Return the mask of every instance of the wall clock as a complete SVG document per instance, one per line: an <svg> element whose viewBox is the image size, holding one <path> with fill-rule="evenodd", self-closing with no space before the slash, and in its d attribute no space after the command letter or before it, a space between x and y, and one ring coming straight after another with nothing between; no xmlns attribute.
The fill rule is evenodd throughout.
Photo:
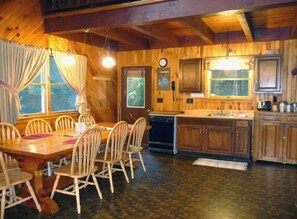
<svg viewBox="0 0 297 219"><path fill-rule="evenodd" d="M168 63L167 59L165 58L160 58L159 63L160 67L166 67Z"/></svg>

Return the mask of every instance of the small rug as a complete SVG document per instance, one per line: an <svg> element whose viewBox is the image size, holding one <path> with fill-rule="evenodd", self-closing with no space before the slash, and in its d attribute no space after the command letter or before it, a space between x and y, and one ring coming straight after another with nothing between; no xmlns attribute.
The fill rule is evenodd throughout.
<svg viewBox="0 0 297 219"><path fill-rule="evenodd" d="M238 170L243 170L243 171L247 170L247 168L248 164L244 162L240 162L228 161L222 160L210 159L204 158L200 158L195 161L194 161L193 165L209 166L212 167L222 168Z"/></svg>

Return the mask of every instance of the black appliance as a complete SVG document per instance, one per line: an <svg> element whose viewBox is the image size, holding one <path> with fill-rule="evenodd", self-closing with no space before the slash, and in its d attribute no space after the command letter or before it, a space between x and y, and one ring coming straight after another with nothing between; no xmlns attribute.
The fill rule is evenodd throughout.
<svg viewBox="0 0 297 219"><path fill-rule="evenodd" d="M258 101L258 105L257 109L260 110L266 110L270 111L272 107L271 104L271 102L267 100L260 100Z"/></svg>
<svg viewBox="0 0 297 219"><path fill-rule="evenodd" d="M161 112L151 112L149 115L149 124L151 125L151 129L149 131L149 151L162 152L175 154L177 153L176 144L176 115L184 112L176 111L163 111Z"/></svg>

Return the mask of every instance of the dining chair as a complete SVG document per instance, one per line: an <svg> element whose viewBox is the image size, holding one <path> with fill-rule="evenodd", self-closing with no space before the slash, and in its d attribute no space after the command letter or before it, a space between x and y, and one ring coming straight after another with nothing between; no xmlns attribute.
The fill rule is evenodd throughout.
<svg viewBox="0 0 297 219"><path fill-rule="evenodd" d="M36 119L29 120L25 128L25 135L27 136L46 133L52 132L52 129L50 125L47 121L43 119L38 118ZM47 164L47 170L44 170L43 173L49 176L51 176L52 175L53 163L52 161L48 161Z"/></svg>
<svg viewBox="0 0 297 219"><path fill-rule="evenodd" d="M0 142L6 141L6 140L10 139L19 138L21 137L20 133L16 127L11 124L7 123L0 123ZM4 159L6 166L7 169L19 169L19 166L17 161L10 156L6 154L4 154Z"/></svg>
<svg viewBox="0 0 297 219"><path fill-rule="evenodd" d="M50 125L47 121L43 119L37 118L38 119L33 119L29 121L28 122L25 128L25 135L27 136L31 135L40 134L51 132L52 132L52 129Z"/></svg>
<svg viewBox="0 0 297 219"><path fill-rule="evenodd" d="M10 139L19 138L21 137L20 133L16 127L9 123L0 123L0 142L6 141L6 140ZM8 170L18 170L20 169L17 160L16 160L7 154L4 154L3 156L7 171ZM15 195L15 187L13 186L6 190L7 195L8 194ZM2 172L2 168L0 166L0 172Z"/></svg>
<svg viewBox="0 0 297 219"><path fill-rule="evenodd" d="M86 112L82 114L81 114L78 119L78 122L81 123L86 123L86 122L88 119L91 125L97 124L96 123L96 122L94 118L90 113L91 112Z"/></svg>
<svg viewBox="0 0 297 219"><path fill-rule="evenodd" d="M32 187L31 186L30 181L33 177L32 174L26 172L13 170L7 171L7 170L4 158L3 152L0 151L0 165L2 169L2 172L0 172L0 179L1 201L1 219L5 219L4 218L5 209L9 208L24 202L32 198L39 212L41 211L41 208L39 204L35 194ZM23 184L21 183L25 183L28 189L29 193L27 197L21 197L14 194L7 193L6 190L17 185Z"/></svg>
<svg viewBox="0 0 297 219"><path fill-rule="evenodd" d="M72 159L71 163L60 167L54 170L54 174L56 174L56 178L51 195L51 199L53 199L55 192L62 193L68 195L76 196L77 210L78 214L80 214L81 210L79 190L88 186L89 185L93 185L96 187L99 198L102 199L102 195L96 178L94 173L96 172L98 168L95 164L95 160L99 146L101 142L101 130L98 128L89 129L82 133L75 143L72 154ZM69 177L73 179L73 184L63 189L57 189L58 184L61 176L65 177ZM90 176L92 176L93 182L88 181Z"/></svg>
<svg viewBox="0 0 297 219"><path fill-rule="evenodd" d="M62 130L75 128L75 123L76 121L71 116L65 115L61 115L63 116L59 116L55 121L55 130Z"/></svg>
<svg viewBox="0 0 297 219"><path fill-rule="evenodd" d="M134 179L133 162L134 161L140 161L142 165L144 172L146 172L146 170L141 153L143 149L142 145L142 141L146 125L146 120L144 117L140 117L140 118L136 120L131 129L129 132L129 135L128 140L126 146L123 151L124 153L124 162L125 166L130 166L131 178ZM135 158L136 153L138 156L138 158ZM134 155L134 158L131 156Z"/></svg>
<svg viewBox="0 0 297 219"><path fill-rule="evenodd" d="M76 121L71 116L67 115L61 115L63 116L59 116L55 121L55 130L59 130L74 129ZM64 165L68 163L67 159L71 158L68 156L66 157L61 158L59 163L58 166Z"/></svg>
<svg viewBox="0 0 297 219"><path fill-rule="evenodd" d="M128 131L128 126L127 122L123 121L120 121L113 127L108 136L107 143L106 141L105 149L104 153L99 153L96 158L96 162L99 162L103 164L103 168L100 172L95 175L98 177L105 178L109 178L111 192L114 193L114 188L113 184L112 173L116 171L122 171L125 177L127 182L129 183L129 180L126 172L125 169L123 161L123 149L126 139ZM120 164L121 168L114 166L116 164Z"/></svg>

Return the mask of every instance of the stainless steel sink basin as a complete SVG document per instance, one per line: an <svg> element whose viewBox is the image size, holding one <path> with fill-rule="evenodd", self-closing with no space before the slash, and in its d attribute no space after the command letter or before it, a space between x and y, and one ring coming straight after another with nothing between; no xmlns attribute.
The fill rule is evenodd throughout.
<svg viewBox="0 0 297 219"><path fill-rule="evenodd" d="M231 113L223 113L219 112L221 113L214 113L208 114L208 116L221 117L234 117L235 115Z"/></svg>

